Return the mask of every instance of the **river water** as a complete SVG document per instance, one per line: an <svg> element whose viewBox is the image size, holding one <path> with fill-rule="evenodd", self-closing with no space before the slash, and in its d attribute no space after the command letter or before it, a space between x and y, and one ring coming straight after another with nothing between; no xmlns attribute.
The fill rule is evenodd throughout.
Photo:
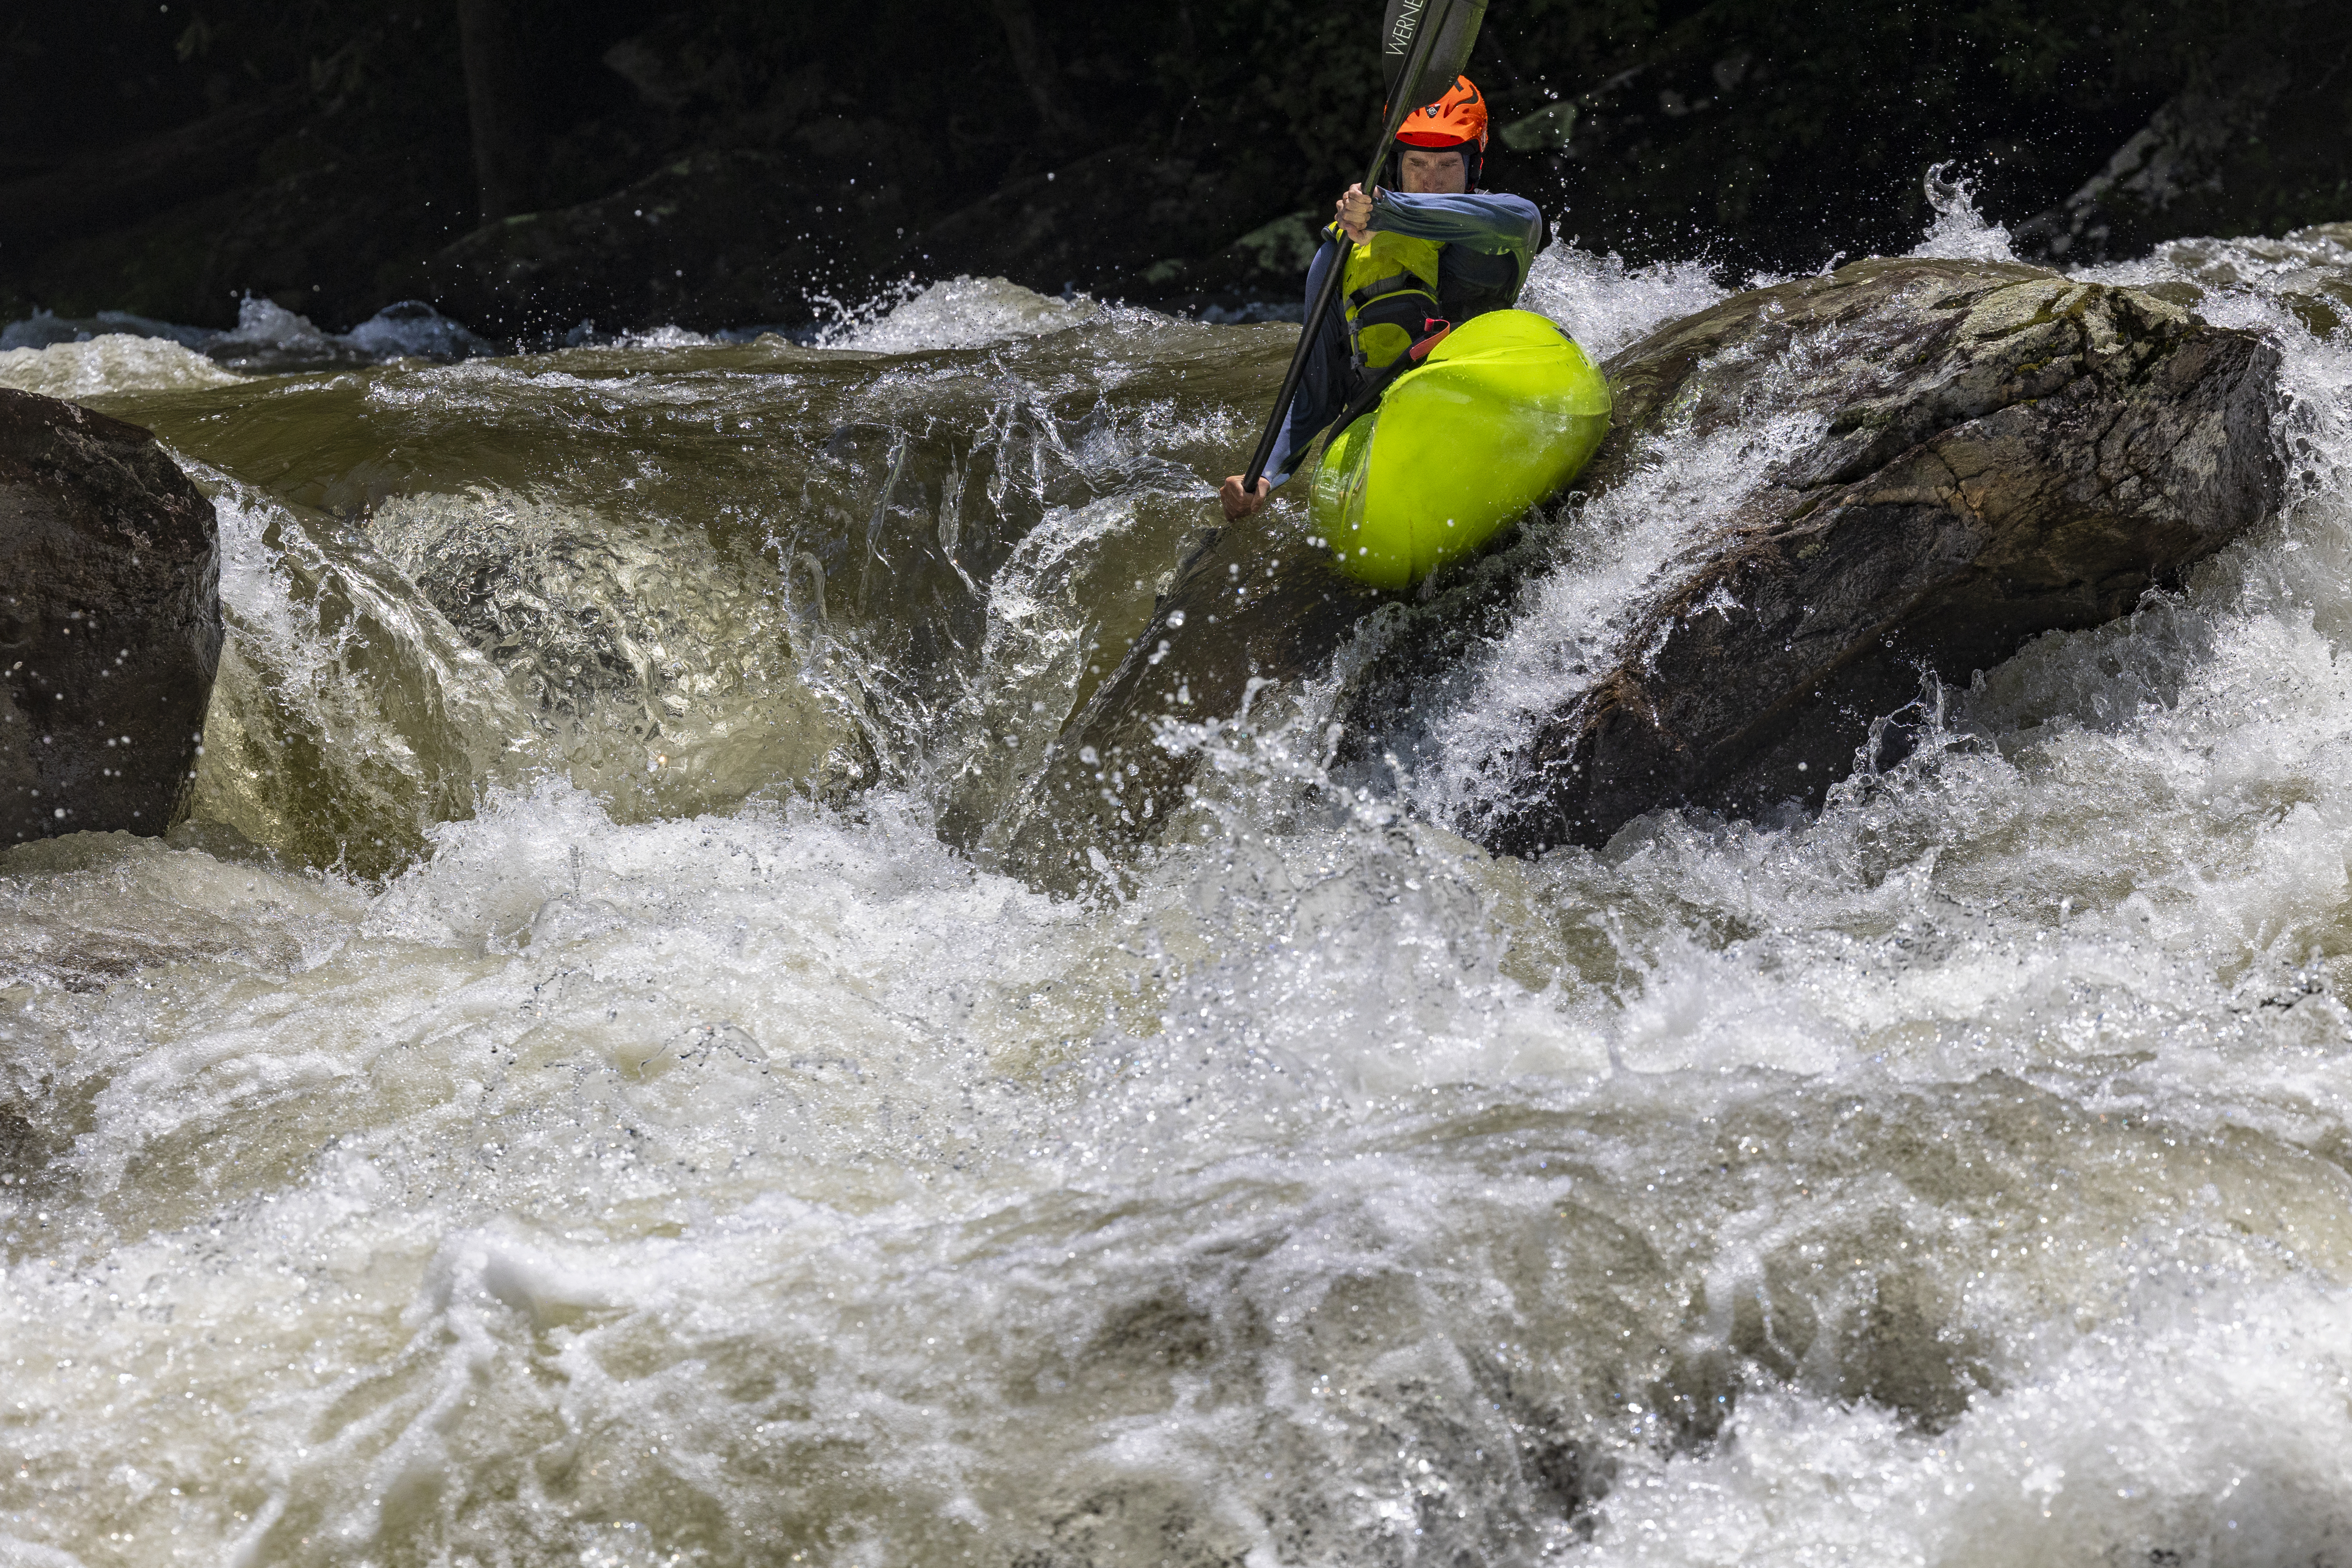
<svg viewBox="0 0 2352 1568"><path fill-rule="evenodd" d="M190 822L166 841L82 835L0 855L0 1561L12 1564L2352 1564L2352 247L2315 234L2296 241L2190 242L2097 277L2148 284L2284 351L2292 480L2285 510L2115 626L2044 639L1967 691L1898 769L1843 785L1820 816L1749 825L1656 814L1601 851L1496 861L1454 835L1471 806L1440 745L1404 798L1338 790L1320 775L1324 692L1293 692L1209 739L1213 784L1154 849L1043 889L1005 874L999 851L1055 731L1123 650L1252 434L1296 328L1204 325L962 280L809 345L658 336L531 356L239 377L169 338L107 336L0 354L0 376L151 424L218 500L230 634ZM1530 720L1536 666L1611 612L1632 542L1538 583L1455 715L1470 759ZM1638 271L1556 246L1530 295L1599 356L1721 294L1699 269ZM1721 509L1787 434L1758 425L1680 451L1580 523L1602 542ZM1956 207L1926 247L2000 256L2006 237Z"/></svg>

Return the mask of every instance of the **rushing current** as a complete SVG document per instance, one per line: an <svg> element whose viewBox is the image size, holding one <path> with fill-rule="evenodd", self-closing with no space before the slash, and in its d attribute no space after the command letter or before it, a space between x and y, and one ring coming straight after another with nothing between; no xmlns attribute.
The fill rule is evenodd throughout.
<svg viewBox="0 0 2352 1568"><path fill-rule="evenodd" d="M85 834L0 853L0 1562L13 1564L987 1565L2352 1564L2352 248L2322 235L2189 243L2105 270L2280 345L2291 484L2282 513L2115 626L2042 639L1970 689L1945 689L1927 743L1805 816L1759 824L1655 813L1601 850L1499 860L1459 837L1473 760L1540 710L1543 659L1622 605L1674 531L1723 511L1786 437L1769 419L1655 460L1577 521L1599 543L1530 588L1405 795L1324 777L1317 691L1206 737L1218 784L1160 842L1064 888L1015 879L999 851L1058 730L1122 653L1254 433L1297 328L1212 325L961 279L809 344L666 335L527 356L243 375L168 337L105 333L0 353L0 377L150 425L217 501L229 635L189 821L164 841ZM1599 356L1721 295L1700 268L1631 269L1556 246L1529 296ZM2006 237L1955 207L1927 250L2005 257Z"/></svg>

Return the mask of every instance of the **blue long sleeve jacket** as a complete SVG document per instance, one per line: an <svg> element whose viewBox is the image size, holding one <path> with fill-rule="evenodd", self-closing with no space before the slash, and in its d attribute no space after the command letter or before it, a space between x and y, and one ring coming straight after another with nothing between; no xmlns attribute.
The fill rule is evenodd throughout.
<svg viewBox="0 0 2352 1568"><path fill-rule="evenodd" d="M1515 303L1543 237L1542 219L1533 204L1515 195L1494 193L1416 195L1381 190L1375 196L1370 227L1440 243L1439 313L1457 323L1485 310L1509 307ZM1299 386L1265 469L1275 486L1286 482L1301 456L1343 411L1353 385L1343 302L1335 295L1304 370ZM1348 244L1342 237L1321 246L1307 275L1305 296L1310 308L1329 268L1345 264Z"/></svg>

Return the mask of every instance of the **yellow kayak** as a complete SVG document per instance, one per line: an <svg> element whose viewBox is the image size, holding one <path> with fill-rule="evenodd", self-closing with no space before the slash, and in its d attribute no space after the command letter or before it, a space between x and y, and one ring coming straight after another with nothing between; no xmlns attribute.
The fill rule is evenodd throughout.
<svg viewBox="0 0 2352 1568"><path fill-rule="evenodd" d="M1378 405L1329 442L1315 478L1310 512L1314 531L1329 543L1342 570L1372 586L1400 591L1484 546L1498 531L1568 485L1597 449L1608 427L1612 401L1606 382L1574 342L1541 315L1513 310L1484 313L1457 327L1388 388Z"/></svg>

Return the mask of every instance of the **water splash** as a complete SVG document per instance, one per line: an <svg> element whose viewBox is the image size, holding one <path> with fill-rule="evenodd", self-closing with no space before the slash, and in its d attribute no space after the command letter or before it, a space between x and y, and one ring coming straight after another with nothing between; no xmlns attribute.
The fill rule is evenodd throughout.
<svg viewBox="0 0 2352 1568"><path fill-rule="evenodd" d="M1924 178L1924 192L1935 216L1920 245L1907 254L1915 258L2003 262L2018 261L2007 226L1990 222L1976 209L1976 182L1948 163L1932 165Z"/></svg>
<svg viewBox="0 0 2352 1568"><path fill-rule="evenodd" d="M1429 719L1415 795L1370 799L1326 771L1327 690L1268 694L1244 723L1172 737L1208 752L1202 786L1165 841L1079 899L1045 898L943 845L943 823L1019 794L1096 662L1122 649L1284 362L1283 332L1116 316L878 359L781 345L676 344L125 398L211 464L233 514L226 588L266 693L345 726L250 752L256 785L415 763L400 693L430 691L462 738L534 732L508 669L545 668L542 626L693 640L681 668L775 634L856 652L828 674L890 720L904 765L862 791L646 816L604 784L450 766L466 794L377 884L298 866L301 811L177 845L84 837L0 854L0 1288L16 1467L0 1474L0 1529L28 1559L390 1562L1580 1563L1791 1561L2326 1563L2343 1558L2352 1075L2345 964L2352 698L2336 655L2352 626L2352 357L2312 315L2343 276L2332 237L2183 246L2132 277L2282 346L2294 500L2281 516L2110 627L2040 640L1971 690L1936 690L1924 744L1785 824L1653 815L1603 850L1498 862L1429 823L1475 795L1446 748L1507 738L1660 559L1786 437L1769 408L1718 434L1667 436L1623 503L1593 502L1511 632ZM1628 341L1714 285L1553 253L1544 306L1592 342ZM772 622L673 631L664 583L730 574ZM597 565L653 539L666 579Z"/></svg>
<svg viewBox="0 0 2352 1568"><path fill-rule="evenodd" d="M370 364L404 358L456 361L492 353L493 344L418 300L388 305L344 334L322 331L310 319L268 298L248 296L240 301L236 326L225 330L184 326L119 311L102 311L89 319L61 318L42 310L0 330L0 384L44 391L34 380L73 385L75 395L206 384L192 361L197 355L235 372L267 374ZM89 366L79 381L68 367ZM190 352L188 356L173 355L170 345Z"/></svg>
<svg viewBox="0 0 2352 1568"><path fill-rule="evenodd" d="M1694 313L1719 301L1729 292L1715 281L1708 268L1701 262L1665 263L1630 268L1617 255L1600 256L1556 243L1541 251L1531 267L1520 306L1549 317L1580 344L1596 363L1671 320Z"/></svg>
<svg viewBox="0 0 2352 1568"><path fill-rule="evenodd" d="M177 390L232 384L240 378L206 356L167 339L108 332L81 342L0 349L0 385L52 397L79 399L115 393Z"/></svg>
<svg viewBox="0 0 2352 1568"><path fill-rule="evenodd" d="M819 331L815 342L826 348L887 353L981 347L1013 337L1058 331L1101 318L1111 310L1083 295L1062 300L1045 296L1001 279L964 277L884 294L863 306L841 310L835 323Z"/></svg>

